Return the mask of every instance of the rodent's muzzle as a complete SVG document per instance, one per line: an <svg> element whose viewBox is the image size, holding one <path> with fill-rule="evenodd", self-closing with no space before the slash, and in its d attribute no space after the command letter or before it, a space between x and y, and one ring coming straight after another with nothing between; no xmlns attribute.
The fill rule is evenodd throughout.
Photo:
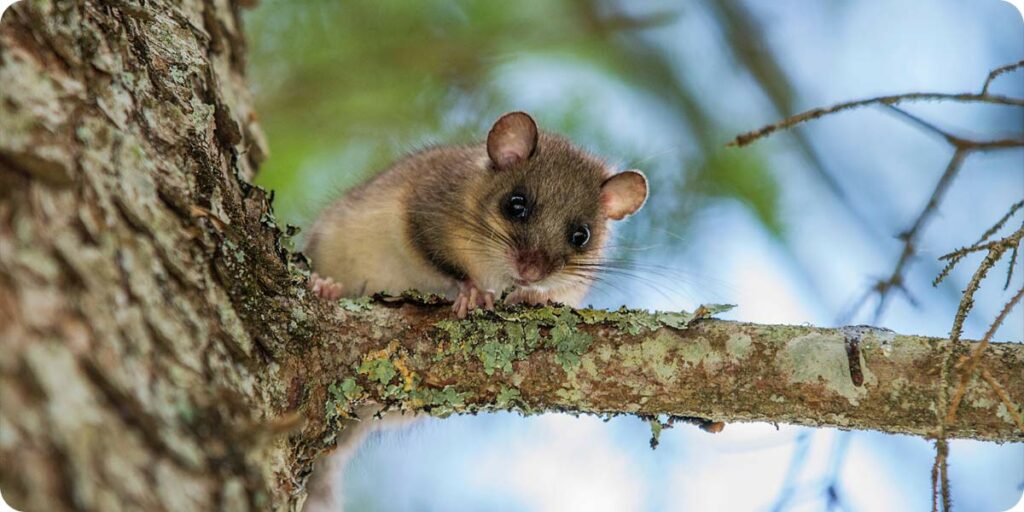
<svg viewBox="0 0 1024 512"><path fill-rule="evenodd" d="M529 250L522 250L518 252L515 258L515 269L518 275L516 280L518 285L533 283L541 280L548 276L551 272L552 266L550 260L544 252L538 249L533 249Z"/></svg>

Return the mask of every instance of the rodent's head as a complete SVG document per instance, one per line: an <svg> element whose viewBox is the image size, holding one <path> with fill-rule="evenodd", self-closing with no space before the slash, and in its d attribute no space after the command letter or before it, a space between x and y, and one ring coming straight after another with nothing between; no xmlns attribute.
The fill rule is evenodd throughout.
<svg viewBox="0 0 1024 512"><path fill-rule="evenodd" d="M633 170L613 174L605 164L558 135L539 133L533 119L527 113L513 112L499 118L489 132L486 144L491 174L477 191L475 211L483 210L484 231L490 233L488 241L479 248L490 279L502 283L511 283L521 288L543 291L591 282L598 269L602 250L607 241L609 221L622 219L638 211L646 200L648 192L647 180L641 172Z"/></svg>

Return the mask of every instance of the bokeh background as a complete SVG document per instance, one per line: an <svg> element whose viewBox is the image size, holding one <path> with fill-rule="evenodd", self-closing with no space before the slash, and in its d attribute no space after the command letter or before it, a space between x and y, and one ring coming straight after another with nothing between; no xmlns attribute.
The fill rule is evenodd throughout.
<svg viewBox="0 0 1024 512"><path fill-rule="evenodd" d="M624 0L402 1L265 0L247 16L250 80L272 153L256 181L276 193L275 211L286 221L305 228L327 201L373 175L402 154L426 144L480 140L495 117L509 110L528 110L545 130L561 132L623 168L642 168L651 179L653 195L644 210L625 225L616 255L633 269L595 290L588 299L594 306L689 310L701 303L726 302L740 305L725 317L752 322L829 324L872 323L906 333L947 336L959 296L979 257L970 258L941 286L932 288L940 255L972 242L1024 195L1024 150L971 154L924 233L905 279L907 294L892 292L880 312L872 284L891 273L903 246L896 235L909 226L925 204L953 151L943 140L883 108L871 108L834 115L741 149L724 147L731 137L800 111L856 98L915 91L977 92L990 69L1024 59L1024 23L1015 8L999 0L732 1L628 2ZM344 479L349 510L443 511L464 510L928 510L933 446L914 437L758 424L732 424L715 436L685 425L663 432L658 449L649 448L650 427L637 419L495 414L422 421L405 430L378 434L362 447ZM950 455L953 499L958 510L1003 511L1019 501L1024 485L1024 445L954 441ZM940 103L906 105L907 110L956 133L980 139L1024 132L1024 108ZM1005 260L982 289L964 335L977 339L1022 280L1020 271L1004 292ZM999 77L992 91L1024 98L1024 71ZM1022 342L1024 315L1013 313L995 339Z"/></svg>

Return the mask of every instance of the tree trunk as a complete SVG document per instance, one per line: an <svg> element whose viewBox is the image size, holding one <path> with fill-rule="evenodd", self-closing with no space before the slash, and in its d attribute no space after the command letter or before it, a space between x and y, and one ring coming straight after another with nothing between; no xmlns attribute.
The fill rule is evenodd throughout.
<svg viewBox="0 0 1024 512"><path fill-rule="evenodd" d="M248 183L266 152L245 85L240 0L60 2L26 0L6 11L0 25L0 458L0 486L9 503L24 510L293 510L301 507L311 462L331 444L358 402L372 400L395 407L439 414L494 409L679 415L730 421L771 421L929 435L935 430L939 390L950 387L950 367L971 346L865 328L827 329L696 320L684 315L544 309L507 311L455 323L436 300L411 297L330 304L307 297L303 259L283 249L267 195ZM1001 441L1024 440L1009 411L983 384L971 384L948 435ZM1024 351L1020 345L993 345L983 364L1017 402L1024 398Z"/></svg>

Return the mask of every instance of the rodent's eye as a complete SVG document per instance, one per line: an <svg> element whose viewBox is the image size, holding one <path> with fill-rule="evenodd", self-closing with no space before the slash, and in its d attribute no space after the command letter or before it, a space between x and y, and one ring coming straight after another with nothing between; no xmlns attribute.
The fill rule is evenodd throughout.
<svg viewBox="0 0 1024 512"><path fill-rule="evenodd" d="M524 221L529 217L530 209L526 198L523 194L514 193L507 198L503 206L504 215L511 220Z"/></svg>
<svg viewBox="0 0 1024 512"><path fill-rule="evenodd" d="M588 226L584 224L576 227L570 235L569 240L570 244L578 248L582 248L586 246L590 239L590 231Z"/></svg>

